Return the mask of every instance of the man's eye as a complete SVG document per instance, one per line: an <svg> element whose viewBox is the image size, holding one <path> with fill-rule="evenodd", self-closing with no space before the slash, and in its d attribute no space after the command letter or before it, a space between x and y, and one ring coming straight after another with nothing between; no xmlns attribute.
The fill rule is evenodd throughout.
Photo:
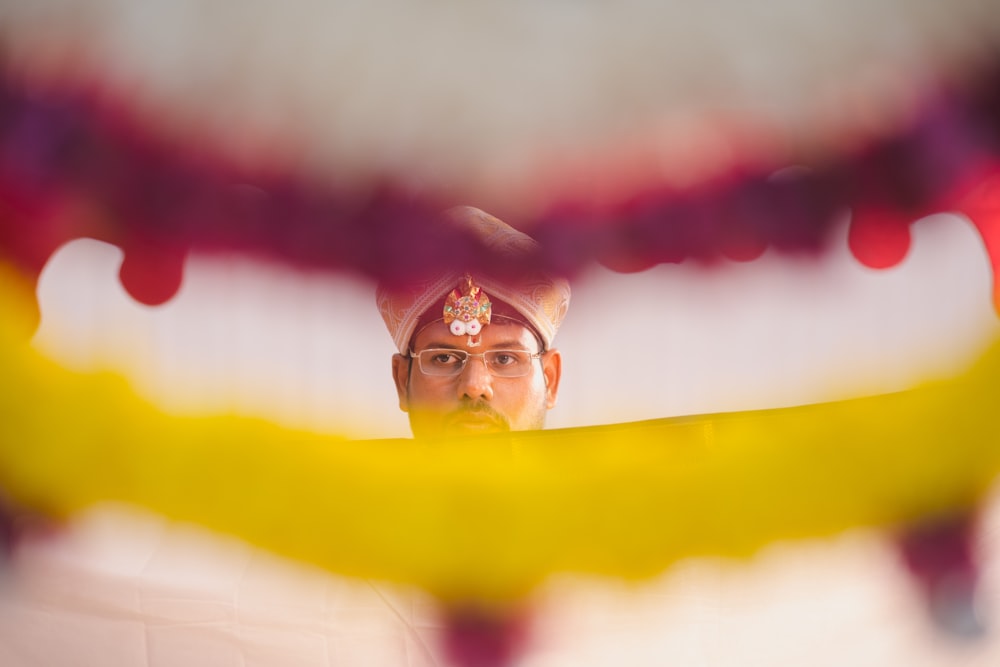
<svg viewBox="0 0 1000 667"><path fill-rule="evenodd" d="M498 366L508 366L515 365L520 362L520 357L514 353L508 352L497 352L493 358L493 363Z"/></svg>
<svg viewBox="0 0 1000 667"><path fill-rule="evenodd" d="M460 358L456 353L443 352L439 352L431 355L431 361L434 365L443 366L449 366L462 363Z"/></svg>

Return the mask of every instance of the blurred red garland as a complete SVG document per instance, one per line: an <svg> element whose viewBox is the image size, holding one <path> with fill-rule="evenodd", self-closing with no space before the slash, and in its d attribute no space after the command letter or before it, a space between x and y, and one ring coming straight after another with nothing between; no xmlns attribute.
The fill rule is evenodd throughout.
<svg viewBox="0 0 1000 667"><path fill-rule="evenodd" d="M310 184L305 174L257 172L233 164L201 147L171 143L144 128L125 107L113 107L102 96L78 90L31 87L10 76L0 77L0 252L35 275L56 247L73 238L94 237L124 248L123 284L136 299L151 304L168 300L179 286L183 256L190 250L234 250L260 255L303 268L346 270L387 281L401 280L412 272L441 266L456 256L488 267L493 260L470 239L440 236L426 223L455 200L409 189L388 180L365 190ZM639 190L624 202L600 208L577 201L553 201L543 215L518 222L541 242L541 251L527 262L569 276L595 261L623 271L641 270L659 263L688 260L753 259L769 247L786 252L818 252L826 245L829 231L847 209L852 210L851 249L861 262L874 267L894 266L907 254L910 223L933 212L956 211L967 214L979 226L996 265L994 221L1000 208L990 193L1000 178L1000 66L964 90L944 92L924 107L911 127L852 154L782 172L742 169L682 191L667 188Z"/></svg>

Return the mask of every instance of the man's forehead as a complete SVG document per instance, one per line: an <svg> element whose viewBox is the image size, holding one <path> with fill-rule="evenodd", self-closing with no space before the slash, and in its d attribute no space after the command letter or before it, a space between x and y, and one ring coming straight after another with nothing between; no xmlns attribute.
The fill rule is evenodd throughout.
<svg viewBox="0 0 1000 667"><path fill-rule="evenodd" d="M536 335L526 326L519 322L503 318L495 318L492 323L484 327L480 335L482 339L481 346L487 348L521 348L533 350L539 346ZM417 333L411 344L413 350L425 349L429 347L442 347L464 349L468 347L466 336L455 336L443 321L439 320L429 324Z"/></svg>

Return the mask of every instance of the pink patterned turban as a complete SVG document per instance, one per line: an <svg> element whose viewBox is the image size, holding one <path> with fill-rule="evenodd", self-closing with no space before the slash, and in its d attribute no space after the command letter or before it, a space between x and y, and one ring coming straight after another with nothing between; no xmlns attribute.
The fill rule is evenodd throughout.
<svg viewBox="0 0 1000 667"><path fill-rule="evenodd" d="M459 289L468 278L488 296L496 308L498 301L510 308L534 330L546 349L550 348L559 327L567 312L570 299L570 287L567 281L539 271L528 271L517 277L499 277L470 266L461 269L451 269L437 275L415 279L400 287L380 284L376 290L376 304L399 353L406 354L412 337L419 323L442 319L443 306L449 294ZM473 207L463 206L448 210L444 216L446 224L454 225L457 231L465 230L472 233L499 260L509 259L514 261L535 251L538 245L535 240L495 217Z"/></svg>

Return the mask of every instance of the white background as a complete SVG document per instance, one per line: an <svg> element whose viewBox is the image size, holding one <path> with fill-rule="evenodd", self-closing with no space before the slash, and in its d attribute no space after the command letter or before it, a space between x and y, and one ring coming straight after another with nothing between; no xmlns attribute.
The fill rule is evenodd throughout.
<svg viewBox="0 0 1000 667"><path fill-rule="evenodd" d="M746 264L666 265L638 274L618 274L595 266L574 283L570 311L556 340L565 357L560 402L550 415L549 427L607 423L688 414L785 406L902 389L931 378L961 371L1000 331L991 303L992 276L981 241L971 224L958 216L935 216L915 225L912 251L899 267L874 271L860 265L846 250L846 224L836 230L828 252L818 258L780 256L772 252ZM35 341L42 350L73 369L116 368L133 379L138 390L172 412L197 414L225 411L261 415L289 425L360 438L409 436L405 415L398 410L388 363L394 348L374 306L373 285L343 274L305 274L243 258L196 256L189 261L180 294L163 306L148 308L131 301L116 279L121 253L115 246L80 239L57 251L40 280L41 326Z"/></svg>

